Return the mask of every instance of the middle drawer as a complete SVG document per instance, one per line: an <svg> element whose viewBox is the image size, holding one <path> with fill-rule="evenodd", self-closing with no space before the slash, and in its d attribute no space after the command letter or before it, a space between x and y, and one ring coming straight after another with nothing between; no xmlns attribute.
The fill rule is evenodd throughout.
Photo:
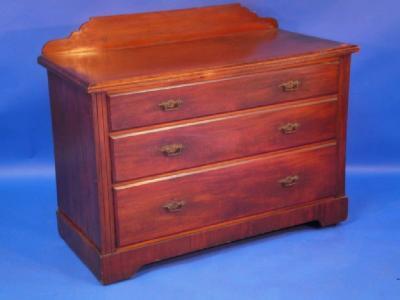
<svg viewBox="0 0 400 300"><path fill-rule="evenodd" d="M169 125L148 127L118 134L111 134L112 165L113 181L118 182L198 166L210 163L258 154L270 151L288 148L335 138L337 101L336 97L330 97L304 102L271 106L246 111L239 113L224 114L219 117L194 119L189 122L177 122Z"/></svg>

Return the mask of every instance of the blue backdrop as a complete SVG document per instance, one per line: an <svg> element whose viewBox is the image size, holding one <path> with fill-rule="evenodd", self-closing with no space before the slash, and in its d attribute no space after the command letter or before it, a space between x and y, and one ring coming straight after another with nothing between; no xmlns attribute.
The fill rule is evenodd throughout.
<svg viewBox="0 0 400 300"><path fill-rule="evenodd" d="M1 0L0 24L0 127L2 135L0 145L0 199L2 208L0 214L0 299L49 298L84 299L93 294L102 299L121 297L143 299L225 299L291 299L295 298L328 299L350 296L355 299L391 298L400 295L400 267L399 216L400 142L399 114L400 46L400 21L398 0L367 1L355 0L259 1L255 0L239 1L260 15L278 18L281 28L360 45L361 52L353 56L350 97L347 162L348 188L352 201L349 221L333 229L317 230L305 227L294 231L287 231L228 247L224 247L152 267L150 272L142 271L136 279L102 288L57 237L54 215L55 194L51 129L46 72L35 62L42 46L48 40L66 36L91 16L171 9L227 3L231 1L161 0L136 1L120 0L109 1L47 0Z"/></svg>

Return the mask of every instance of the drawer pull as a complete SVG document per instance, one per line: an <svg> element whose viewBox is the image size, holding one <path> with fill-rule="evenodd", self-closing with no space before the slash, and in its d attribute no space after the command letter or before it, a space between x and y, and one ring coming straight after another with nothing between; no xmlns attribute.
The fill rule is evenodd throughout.
<svg viewBox="0 0 400 300"><path fill-rule="evenodd" d="M169 212L177 212L181 210L184 206L186 203L186 202L182 200L183 201L175 201L168 203L163 206L163 208Z"/></svg>
<svg viewBox="0 0 400 300"><path fill-rule="evenodd" d="M182 153L184 146L181 144L169 144L171 145L166 145L161 147L160 149L162 153L166 156L176 156Z"/></svg>
<svg viewBox="0 0 400 300"><path fill-rule="evenodd" d="M284 134L291 134L296 132L300 125L300 124L296 122L294 123L288 123L278 128Z"/></svg>
<svg viewBox="0 0 400 300"><path fill-rule="evenodd" d="M282 90L284 92L291 92L295 91L300 87L301 83L301 81L299 80L290 80L290 81L280 84L279 86Z"/></svg>
<svg viewBox="0 0 400 300"><path fill-rule="evenodd" d="M163 111L170 111L178 109L183 103L183 101L179 99L170 99L172 100L165 101L160 103L159 106Z"/></svg>
<svg viewBox="0 0 400 300"><path fill-rule="evenodd" d="M299 176L297 175L293 175L295 176L289 176L278 181L278 182L281 186L285 188L294 186L298 181L299 180Z"/></svg>

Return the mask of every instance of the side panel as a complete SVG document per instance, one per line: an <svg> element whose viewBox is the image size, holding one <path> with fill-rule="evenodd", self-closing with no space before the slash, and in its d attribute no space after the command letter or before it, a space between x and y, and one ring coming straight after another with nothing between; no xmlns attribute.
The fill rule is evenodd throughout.
<svg viewBox="0 0 400 300"><path fill-rule="evenodd" d="M90 239L100 249L102 244L101 229L101 223L99 211L99 203L98 178L96 164L96 155L95 136L93 128L93 114L91 96L74 84L48 72L52 117L56 175L58 205L58 209Z"/></svg>
<svg viewBox="0 0 400 300"><path fill-rule="evenodd" d="M338 117L339 117L337 125L338 159L338 181L337 196L345 196L345 174L346 152L347 121L348 107L348 101L350 73L350 68L351 58L350 54L342 57L340 62L339 79L339 87L338 110Z"/></svg>

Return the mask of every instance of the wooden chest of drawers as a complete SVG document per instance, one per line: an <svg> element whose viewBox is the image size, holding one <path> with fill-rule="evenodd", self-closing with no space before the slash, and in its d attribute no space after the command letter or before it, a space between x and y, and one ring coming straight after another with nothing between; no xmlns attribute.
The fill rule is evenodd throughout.
<svg viewBox="0 0 400 300"><path fill-rule="evenodd" d="M290 226L315 221L325 226L341 222L348 215L344 184L346 122L350 56L358 47L280 30L275 19L260 17L237 4L227 5L165 12L93 18L66 39L51 41L44 46L39 61L48 70L54 137L58 201L58 223L61 236L104 284L130 277L137 269L148 263Z"/></svg>

